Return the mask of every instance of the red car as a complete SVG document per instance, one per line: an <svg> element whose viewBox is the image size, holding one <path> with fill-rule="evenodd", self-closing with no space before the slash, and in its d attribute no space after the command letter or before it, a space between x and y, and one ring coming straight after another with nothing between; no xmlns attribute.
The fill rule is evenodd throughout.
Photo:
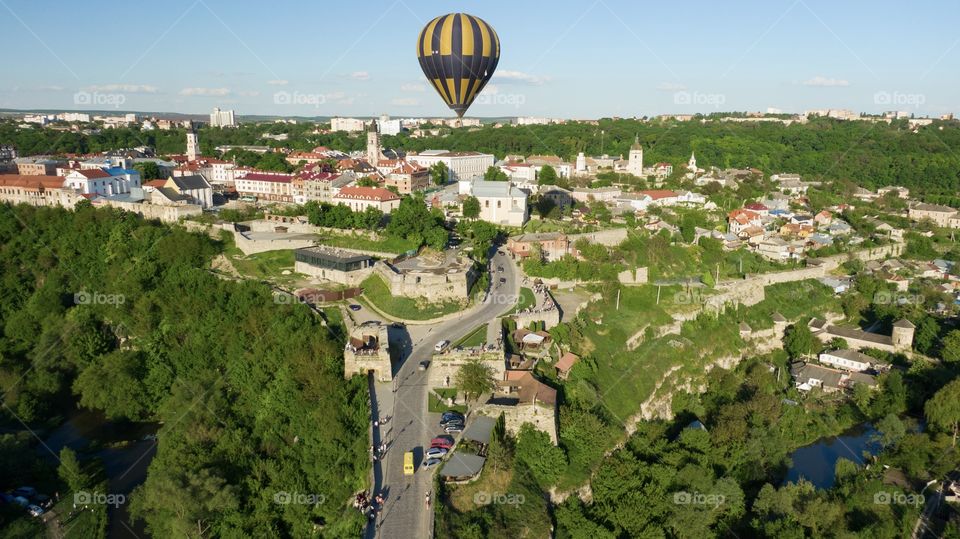
<svg viewBox="0 0 960 539"><path fill-rule="evenodd" d="M433 439L432 438L430 448L436 448L451 449L453 445L453 440L449 437L437 437Z"/></svg>

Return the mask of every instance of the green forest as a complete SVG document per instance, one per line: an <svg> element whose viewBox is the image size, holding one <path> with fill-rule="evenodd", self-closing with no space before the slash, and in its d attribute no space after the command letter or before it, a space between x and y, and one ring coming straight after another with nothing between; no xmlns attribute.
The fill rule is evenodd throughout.
<svg viewBox="0 0 960 539"><path fill-rule="evenodd" d="M270 288L254 281L237 282L220 279L209 271L210 259L224 247L207 236L144 220L133 214L81 205L73 212L60 209L1 205L0 210L0 292L5 299L0 306L0 383L3 389L0 444L5 463L25 463L2 474L0 490L6 491L34 481L51 458L32 436L25 445L15 432L42 433L79 406L101 410L114 422L159 421L157 454L150 464L147 481L133 492L129 509L155 537L214 536L247 537L268 535L295 536L357 537L363 523L359 513L348 506L351 495L365 486L370 467L366 455L368 406L364 379L342 380L341 333L303 305L275 301ZM299 493L325 500L316 504L277 504L278 493ZM9 514L0 515L1 528Z"/></svg>

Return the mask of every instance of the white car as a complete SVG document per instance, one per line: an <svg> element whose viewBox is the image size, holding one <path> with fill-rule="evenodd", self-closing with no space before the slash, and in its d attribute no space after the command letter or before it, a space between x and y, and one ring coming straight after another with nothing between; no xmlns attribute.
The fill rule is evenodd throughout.
<svg viewBox="0 0 960 539"><path fill-rule="evenodd" d="M425 455L426 455L427 459L435 459L440 458L447 454L448 450L444 448L439 447L435 447L426 451Z"/></svg>
<svg viewBox="0 0 960 539"><path fill-rule="evenodd" d="M27 508L28 513L33 517L37 517L41 516L44 512L42 508L36 505L29 505Z"/></svg>
<svg viewBox="0 0 960 539"><path fill-rule="evenodd" d="M446 350L449 346L451 341L447 340L442 340L436 344L434 349L436 353L441 353Z"/></svg>

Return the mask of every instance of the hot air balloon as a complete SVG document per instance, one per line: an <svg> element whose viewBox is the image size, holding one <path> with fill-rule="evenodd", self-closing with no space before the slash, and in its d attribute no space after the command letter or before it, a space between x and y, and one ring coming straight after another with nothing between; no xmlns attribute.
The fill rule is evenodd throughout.
<svg viewBox="0 0 960 539"><path fill-rule="evenodd" d="M499 38L493 28L480 18L463 13L452 13L432 19L420 33L417 43L417 55L423 72L444 101L461 118L493 75L499 60L500 52Z"/></svg>

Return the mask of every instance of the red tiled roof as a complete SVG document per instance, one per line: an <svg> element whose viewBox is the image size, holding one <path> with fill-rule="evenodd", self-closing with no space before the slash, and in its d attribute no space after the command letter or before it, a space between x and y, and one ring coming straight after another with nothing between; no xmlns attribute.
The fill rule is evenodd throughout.
<svg viewBox="0 0 960 539"><path fill-rule="evenodd" d="M84 170L76 170L81 174L88 179L105 178L111 177L110 175L104 171L100 169L86 169Z"/></svg>
<svg viewBox="0 0 960 539"><path fill-rule="evenodd" d="M760 203L753 203L745 205L747 206L744 207L749 210L759 211L763 211L768 210L768 207Z"/></svg>
<svg viewBox="0 0 960 539"><path fill-rule="evenodd" d="M64 177L58 176L44 176L28 175L2 174L0 177L0 187L20 187L33 190L63 188Z"/></svg>
<svg viewBox="0 0 960 539"><path fill-rule="evenodd" d="M339 190L337 197L340 198L359 200L375 200L381 202L395 200L399 200L400 196L385 188L363 187L345 187Z"/></svg>
<svg viewBox="0 0 960 539"><path fill-rule="evenodd" d="M156 180L151 180L144 183L145 184L142 185L156 188L160 188L164 186L166 182L166 180L158 179L154 179Z"/></svg>
<svg viewBox="0 0 960 539"><path fill-rule="evenodd" d="M677 197L679 195L677 193L671 190L645 190L638 193L649 196L654 200L657 200L665 198Z"/></svg>

